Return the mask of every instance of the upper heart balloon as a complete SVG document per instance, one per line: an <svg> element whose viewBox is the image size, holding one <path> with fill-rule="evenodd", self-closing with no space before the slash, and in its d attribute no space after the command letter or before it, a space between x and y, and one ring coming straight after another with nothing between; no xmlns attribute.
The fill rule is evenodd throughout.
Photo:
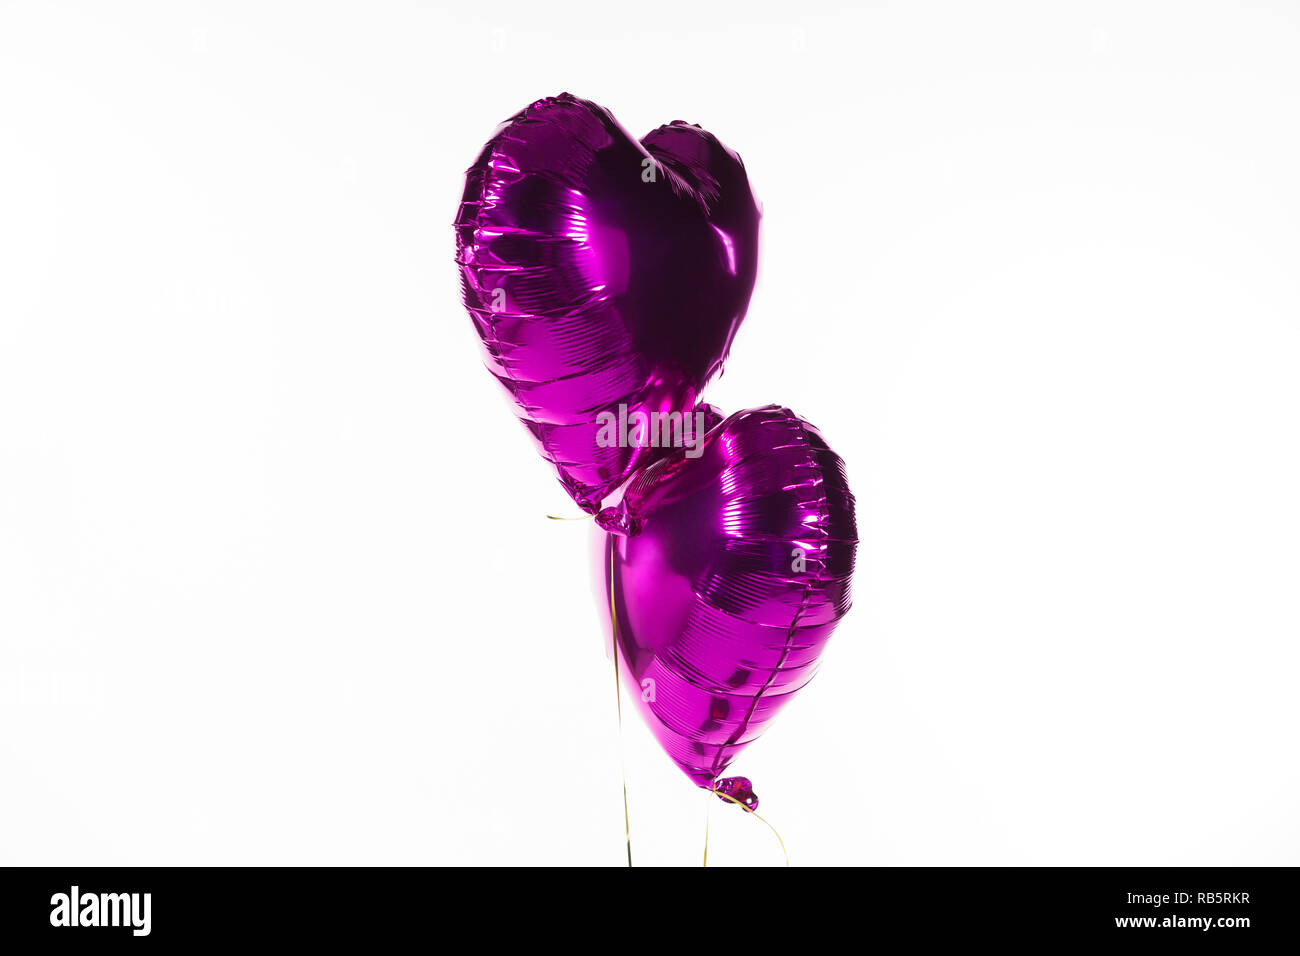
<svg viewBox="0 0 1300 956"><path fill-rule="evenodd" d="M760 209L740 158L702 128L677 121L653 131L638 144L603 107L567 94L537 101L501 125L469 169L455 227L464 301L485 347L487 366L514 398L519 414L578 506L591 513L625 478L663 454L658 415L690 412L706 382L719 371L748 305L756 275Z"/></svg>

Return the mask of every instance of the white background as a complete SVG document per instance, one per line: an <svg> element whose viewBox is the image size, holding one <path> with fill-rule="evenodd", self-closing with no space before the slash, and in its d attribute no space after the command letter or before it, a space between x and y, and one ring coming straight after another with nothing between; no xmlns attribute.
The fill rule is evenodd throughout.
<svg viewBox="0 0 1300 956"><path fill-rule="evenodd" d="M759 288L712 400L728 410L779 401L816 422L849 465L862 537L854 607L828 650L821 675L739 761L798 864L1299 864L1300 623L1300 271L1300 5L1293 3L688 3L41 3L0 1L0 862L33 864L374 863L618 864L625 858L613 687L590 583L588 526L543 517L576 513L497 392L459 299L451 228L464 170L497 123L534 99L566 90L604 103L637 135L673 118L702 123L743 155L766 212ZM653 746L633 714L624 733L636 861L698 864L708 801ZM758 822L716 804L711 863L779 863L777 844Z"/></svg>

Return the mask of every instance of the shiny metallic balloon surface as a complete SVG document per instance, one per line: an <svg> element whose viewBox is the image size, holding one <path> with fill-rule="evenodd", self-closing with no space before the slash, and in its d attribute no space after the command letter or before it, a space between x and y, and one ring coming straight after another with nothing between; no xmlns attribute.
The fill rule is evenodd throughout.
<svg viewBox="0 0 1300 956"><path fill-rule="evenodd" d="M698 785L712 788L737 753L761 734L773 718L814 676L824 647L851 603L851 582L857 543L854 504L842 463L815 428L786 408L768 406L735 413L710 430L696 458L679 449L634 477L620 503L599 513L597 521L607 533L604 552L606 595L613 609L624 682L665 751Z"/></svg>
<svg viewBox="0 0 1300 956"><path fill-rule="evenodd" d="M687 412L695 404L706 382L719 371L747 308L756 276L760 211L740 158L704 129L678 121L656 129L638 143L603 107L567 94L537 101L500 126L469 169L455 227L463 300L485 347L487 366L512 396L519 416L577 504L590 513L634 472L664 452L637 440L609 442L601 432L601 413Z"/></svg>

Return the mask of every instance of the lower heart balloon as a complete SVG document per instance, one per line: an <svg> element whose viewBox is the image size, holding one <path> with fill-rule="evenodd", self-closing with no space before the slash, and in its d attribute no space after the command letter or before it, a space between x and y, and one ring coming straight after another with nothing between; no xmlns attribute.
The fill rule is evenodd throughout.
<svg viewBox="0 0 1300 956"><path fill-rule="evenodd" d="M693 781L754 809L758 802L745 778L718 779L737 753L760 735L782 707L814 676L823 649L851 602L850 587L857 543L854 504L841 461L814 427L784 407L768 406L736 413L712 427L699 447L679 449L634 476L620 504L601 512L596 520L607 533L604 545L605 581L619 662L633 695L661 746Z"/></svg>

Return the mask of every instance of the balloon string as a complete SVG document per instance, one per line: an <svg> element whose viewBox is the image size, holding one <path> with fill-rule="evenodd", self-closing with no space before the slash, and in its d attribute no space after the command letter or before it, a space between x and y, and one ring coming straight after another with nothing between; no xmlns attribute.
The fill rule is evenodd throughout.
<svg viewBox="0 0 1300 956"><path fill-rule="evenodd" d="M630 823L627 794L626 766L624 750L621 698L621 685L619 669L619 650L614 589L614 578L615 562L614 543L612 537L609 543L610 553L609 582L611 626L613 638L613 663L618 721L620 760L628 867L633 866L632 859L630 835ZM546 514L547 518L554 521L582 521L594 519L594 515L589 514L576 517L565 517Z"/></svg>
<svg viewBox="0 0 1300 956"><path fill-rule="evenodd" d="M703 867L707 867L709 837L712 801L710 800L706 806L706 828L704 844L703 859Z"/></svg>
<svg viewBox="0 0 1300 956"><path fill-rule="evenodd" d="M621 774L622 778L624 816L628 866L633 867L630 837L630 822L628 808L626 769L623 742L623 733L621 699L621 685L619 669L619 648L615 599L615 556L614 543L612 535L609 540L610 563L609 568L609 584L611 627L613 639L613 667L616 690Z"/></svg>
<svg viewBox="0 0 1300 956"><path fill-rule="evenodd" d="M764 823L771 831L777 839L781 847L785 861L785 866L789 867L788 851L779 833L773 825L763 817L740 801L730 795L713 788L709 792L738 805L749 814ZM704 866L707 867L708 841L709 829L707 812L711 810L711 802L706 810L706 833L704 851Z"/></svg>

